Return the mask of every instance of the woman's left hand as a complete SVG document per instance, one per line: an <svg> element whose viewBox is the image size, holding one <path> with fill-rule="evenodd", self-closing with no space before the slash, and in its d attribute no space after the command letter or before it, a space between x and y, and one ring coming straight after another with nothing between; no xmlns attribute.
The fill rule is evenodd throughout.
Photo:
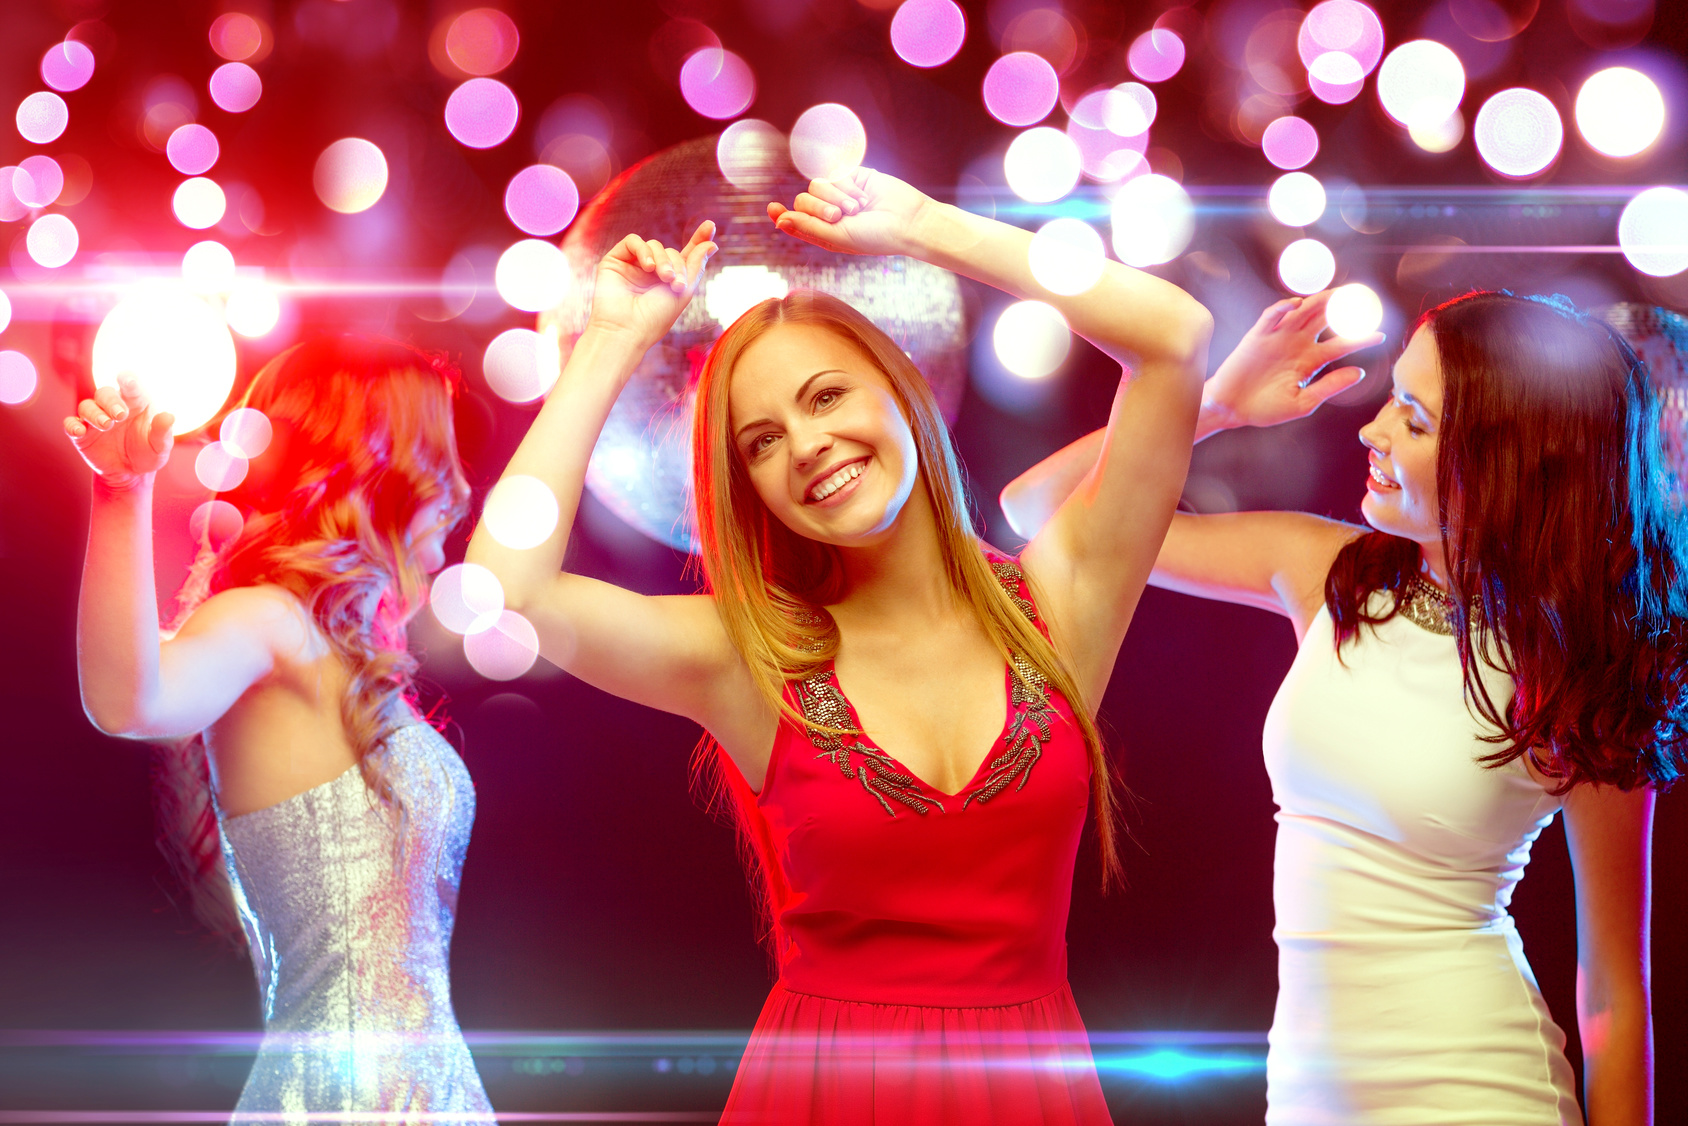
<svg viewBox="0 0 1688 1126"><path fill-rule="evenodd" d="M779 230L826 249L853 254L909 254L915 248L917 223L933 201L924 193L897 178L866 168L857 168L834 178L812 180L808 191L799 195L790 209L775 201L768 205L768 214Z"/></svg>

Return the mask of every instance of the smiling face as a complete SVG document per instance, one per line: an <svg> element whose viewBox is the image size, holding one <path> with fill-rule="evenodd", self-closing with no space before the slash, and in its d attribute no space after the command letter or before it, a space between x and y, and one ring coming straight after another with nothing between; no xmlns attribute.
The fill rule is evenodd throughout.
<svg viewBox="0 0 1688 1126"><path fill-rule="evenodd" d="M425 503L415 512L406 531L406 540L416 561L427 574L437 573L445 564L445 540L451 525L450 510L453 506L454 496L447 494Z"/></svg>
<svg viewBox="0 0 1688 1126"><path fill-rule="evenodd" d="M1433 552L1431 558L1440 559L1441 541L1436 459L1443 395L1443 383L1434 339L1427 324L1418 329L1394 367L1392 393L1373 420L1360 430L1360 439L1370 452L1366 495L1361 507L1366 522L1380 531L1416 541Z"/></svg>
<svg viewBox="0 0 1688 1126"><path fill-rule="evenodd" d="M912 496L919 474L915 438L886 377L866 354L827 327L787 322L770 328L745 349L732 370L728 394L732 442L760 499L787 528L807 538L840 546L869 546L888 532Z"/></svg>

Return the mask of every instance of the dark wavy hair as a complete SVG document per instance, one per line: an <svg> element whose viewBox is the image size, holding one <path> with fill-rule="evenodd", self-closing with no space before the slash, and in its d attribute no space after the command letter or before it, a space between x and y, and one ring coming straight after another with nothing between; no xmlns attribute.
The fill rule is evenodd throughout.
<svg viewBox="0 0 1688 1126"><path fill-rule="evenodd" d="M388 785L379 753L395 727L394 706L410 698L417 661L407 650L407 625L426 597L427 575L412 554L407 532L416 512L446 496L443 526L452 527L466 514L469 491L456 449L452 407L462 378L446 359L378 336L330 335L299 344L276 357L255 376L239 405L259 409L270 421L274 435L241 484L221 495L244 517L240 533L213 547L208 520L171 628L179 628L203 600L224 589L270 583L288 590L304 606L348 672L340 716L371 793L402 818L403 811ZM209 929L232 938L239 930L222 862L203 737L160 746L152 766L163 853L188 894L191 910Z"/></svg>
<svg viewBox="0 0 1688 1126"><path fill-rule="evenodd" d="M1483 738L1501 748L1479 760L1496 768L1525 755L1564 792L1579 783L1666 787L1688 767L1688 523L1662 459L1658 404L1646 368L1620 334L1561 299L1484 292L1466 294L1429 310L1415 325L1432 333L1443 380L1443 402L1436 458L1441 528L1467 703L1495 732ZM1395 615L1419 566L1418 545L1375 530L1344 546L1326 578L1325 595L1339 647ZM1515 695L1504 709L1496 705L1478 675L1479 660L1511 677ZM1379 589L1395 595L1387 612L1371 613L1366 604Z"/></svg>

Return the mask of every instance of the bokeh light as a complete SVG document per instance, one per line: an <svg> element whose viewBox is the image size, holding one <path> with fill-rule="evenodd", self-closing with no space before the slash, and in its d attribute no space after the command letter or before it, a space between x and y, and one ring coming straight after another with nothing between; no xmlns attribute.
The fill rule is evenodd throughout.
<svg viewBox="0 0 1688 1126"><path fill-rule="evenodd" d="M1148 146L1147 130L1134 136L1122 136L1107 126L1110 104L1129 97L1114 89L1104 89L1086 94L1072 108L1065 132L1078 148L1083 173L1100 182L1111 183L1148 170L1142 155ZM1116 111L1116 123L1121 115Z"/></svg>
<svg viewBox="0 0 1688 1126"><path fill-rule="evenodd" d="M483 508L482 519L490 535L500 544L513 550L524 550L536 547L548 540L558 525L560 511L557 497L545 483L531 476L516 474L502 477L488 494Z"/></svg>
<svg viewBox="0 0 1688 1126"><path fill-rule="evenodd" d="M519 120L520 110L516 96L510 88L496 79L480 77L471 79L458 86L448 98L444 113L446 125L453 137L466 146L479 149L495 147L509 137Z"/></svg>
<svg viewBox="0 0 1688 1126"><path fill-rule="evenodd" d="M1163 82L1176 75L1185 61L1186 49L1182 40L1172 29L1156 28L1142 34L1133 40L1127 52L1127 63L1132 74L1144 82Z"/></svg>
<svg viewBox="0 0 1688 1126"><path fill-rule="evenodd" d="M1580 133L1590 146L1605 155L1615 157L1632 157L1651 146L1662 132L1665 119L1665 103L1658 87L1646 74L1627 67L1610 67L1597 72L1585 81L1578 94L1575 106L1575 119Z"/></svg>
<svg viewBox="0 0 1688 1126"><path fill-rule="evenodd" d="M735 117L744 112L756 97L756 83L750 67L738 54L716 47L706 47L693 53L686 59L679 72L679 85L684 100L696 112L703 116L719 120Z"/></svg>
<svg viewBox="0 0 1688 1126"><path fill-rule="evenodd" d="M273 426L263 411L249 407L241 407L229 412L219 426L218 439L229 452L236 456L250 460L259 456L267 449L273 437Z"/></svg>
<svg viewBox="0 0 1688 1126"><path fill-rule="evenodd" d="M1377 66L1384 47L1384 30L1374 10L1357 0L1325 0L1312 8L1303 20L1297 35L1297 51L1309 74L1309 87L1317 98L1331 104L1344 104L1358 95L1365 77Z"/></svg>
<svg viewBox="0 0 1688 1126"><path fill-rule="evenodd" d="M229 62L218 67L213 73L208 84L209 92L215 104L227 112L238 113L250 110L260 100L262 93L262 81L256 70L242 62Z"/></svg>
<svg viewBox="0 0 1688 1126"><path fill-rule="evenodd" d="M171 133L166 145L166 154L173 167L184 175L199 176L214 166L220 154L220 147L214 132L202 125L190 123L179 127Z"/></svg>
<svg viewBox="0 0 1688 1126"><path fill-rule="evenodd" d="M220 16L210 24L209 40L214 51L225 60L240 61L249 59L258 53L264 44L265 28L256 18L241 12L231 12Z"/></svg>
<svg viewBox="0 0 1688 1126"><path fill-rule="evenodd" d="M1289 243L1280 254L1278 272L1283 284L1292 291L1303 295L1314 293L1327 287L1334 277L1336 266L1334 255L1325 244L1316 239L1304 238Z"/></svg>
<svg viewBox="0 0 1688 1126"><path fill-rule="evenodd" d="M1624 255L1635 269L1651 276L1662 277L1673 276L1688 269L1688 194L1678 188L1661 186L1644 190L1631 200L1621 213L1618 224L1618 241Z"/></svg>
<svg viewBox="0 0 1688 1126"><path fill-rule="evenodd" d="M477 8L461 13L452 21L445 39L445 50L452 63L465 73L478 76L492 75L505 69L514 59L518 51L520 38L517 26L504 12L491 8Z"/></svg>
<svg viewBox="0 0 1688 1126"><path fill-rule="evenodd" d="M1105 93L1103 103L1103 125L1112 132L1123 137L1137 136L1147 131L1157 117L1158 105L1154 93L1141 83L1129 82L1120 85Z"/></svg>
<svg viewBox="0 0 1688 1126"><path fill-rule="evenodd" d="M736 121L724 129L717 143L717 163L723 177L736 187L748 190L767 181L769 169L775 166L780 154L787 150L787 138L768 122L749 118Z"/></svg>
<svg viewBox="0 0 1688 1126"><path fill-rule="evenodd" d="M790 283L783 276L761 264L733 264L720 267L714 277L708 281L704 294L704 307L710 318L723 328L728 327L749 309L764 300L784 298L790 291Z"/></svg>
<svg viewBox="0 0 1688 1126"><path fill-rule="evenodd" d="M498 621L504 610L505 599L500 582L490 570L473 562L447 566L434 577L429 594L430 608L441 625L456 634L469 634L491 629Z"/></svg>
<svg viewBox="0 0 1688 1126"><path fill-rule="evenodd" d="M1497 92L1488 99L1477 114L1473 128L1474 141L1481 157L1491 168L1503 175L1516 178L1532 176L1546 169L1558 157L1563 141L1563 124L1556 109L1547 97L1532 89L1517 87Z"/></svg>
<svg viewBox="0 0 1688 1126"><path fill-rule="evenodd" d="M1316 130L1309 122L1297 116L1282 116L1267 125L1261 141L1263 151L1268 160L1278 168L1289 170L1302 168L1315 158L1319 149L1319 138Z"/></svg>
<svg viewBox="0 0 1688 1126"><path fill-rule="evenodd" d="M494 277L496 289L505 302L514 308L529 312L539 312L555 307L568 293L572 276L566 256L558 246L540 239L527 239L516 242L503 252L498 261Z"/></svg>
<svg viewBox="0 0 1688 1126"><path fill-rule="evenodd" d="M1308 86L1317 98L1329 104L1338 105L1352 101L1362 91L1367 70L1353 56L1341 51L1328 51L1316 57L1308 68Z"/></svg>
<svg viewBox="0 0 1688 1126"><path fill-rule="evenodd" d="M197 545L202 543L216 550L239 535L245 524L238 509L226 500L214 499L197 505L190 515L188 525L190 540Z"/></svg>
<svg viewBox="0 0 1688 1126"><path fill-rule="evenodd" d="M993 330L992 341L997 358L1009 372L1026 379L1041 379L1055 372L1064 361L1071 347L1071 332L1063 316L1053 307L1040 301L1022 301L1009 305L1000 315Z"/></svg>
<svg viewBox="0 0 1688 1126"><path fill-rule="evenodd" d="M1114 197L1111 210L1113 247L1120 261L1138 268L1169 262L1183 252L1194 233L1194 207L1188 194L1178 182L1160 174L1149 174L1130 179Z"/></svg>
<svg viewBox="0 0 1688 1126"><path fill-rule="evenodd" d="M12 317L12 306L9 298L4 292L0 290L0 332L4 331L9 325Z"/></svg>
<svg viewBox="0 0 1688 1126"><path fill-rule="evenodd" d="M234 256L228 248L216 240L204 240L193 245L183 255L181 270L184 281L192 291L203 296L213 296L227 293L233 288L237 268Z"/></svg>
<svg viewBox="0 0 1688 1126"><path fill-rule="evenodd" d="M64 186L65 178L61 166L53 158L40 154L24 158L11 172L10 187L13 194L19 202L30 208L39 208L49 206L59 198Z"/></svg>
<svg viewBox="0 0 1688 1126"><path fill-rule="evenodd" d="M1041 126L1022 132L1009 146L1004 158L1004 171L1007 184L1021 199L1036 203L1052 202L1067 195L1077 184L1082 168L1079 148L1065 132L1051 127Z"/></svg>
<svg viewBox="0 0 1688 1126"><path fill-rule="evenodd" d="M1384 311L1380 298L1371 288L1361 283L1350 283L1337 288L1332 294L1326 307L1326 323L1335 336L1347 339L1359 339L1367 337L1378 330L1383 320Z"/></svg>
<svg viewBox="0 0 1688 1126"><path fill-rule="evenodd" d="M73 221L67 216L55 213L41 216L30 225L26 237L26 249L31 258L39 265L49 268L57 268L68 264L76 255L79 245L79 233Z"/></svg>
<svg viewBox="0 0 1688 1126"><path fill-rule="evenodd" d="M1377 88L1379 99L1385 110L1393 119L1407 127L1431 128L1443 122L1458 109L1465 91L1465 71L1458 57L1450 48L1436 41L1421 39L1402 44L1389 53L1378 73Z"/></svg>
<svg viewBox="0 0 1688 1126"><path fill-rule="evenodd" d="M30 210L30 206L18 198L15 191L14 182L19 169L17 165L0 166L0 222L13 222L26 216Z"/></svg>
<svg viewBox="0 0 1688 1126"><path fill-rule="evenodd" d="M90 80L95 68L95 56L87 45L78 40L68 40L50 47L41 60L40 71L42 79L49 87L61 92L69 92L79 89Z"/></svg>
<svg viewBox="0 0 1688 1126"><path fill-rule="evenodd" d="M824 103L805 110L796 121L790 134L789 146L792 162L801 174L811 179L831 178L859 166L866 156L867 136L861 120L849 107L838 103Z"/></svg>
<svg viewBox="0 0 1688 1126"><path fill-rule="evenodd" d="M226 325L212 305L189 292L182 284L154 282L128 293L103 319L95 335L91 356L95 386L116 386L120 374L133 374L158 409L175 415L174 433L181 434L200 428L218 412L232 388L236 371L235 345Z"/></svg>
<svg viewBox="0 0 1688 1126"><path fill-rule="evenodd" d="M997 59L988 70L983 85L983 97L988 112L999 121L1012 126L1029 126L1043 120L1055 106L1059 95L1059 78L1053 66L1041 56L1026 50L1007 54Z"/></svg>
<svg viewBox="0 0 1688 1126"><path fill-rule="evenodd" d="M1457 110L1441 122L1430 126L1411 126L1408 134L1416 146L1427 152L1437 154L1451 151L1458 146L1465 133L1465 121L1463 113Z"/></svg>
<svg viewBox="0 0 1688 1126"><path fill-rule="evenodd" d="M37 370L33 362L26 354L13 350L0 351L0 404L15 406L27 403L35 394L38 384Z"/></svg>
<svg viewBox="0 0 1688 1126"><path fill-rule="evenodd" d="M1327 201L1325 189L1319 180L1308 173L1296 171L1280 176L1268 191L1268 210L1279 222L1291 227L1306 227L1317 221L1324 213Z"/></svg>
<svg viewBox="0 0 1688 1126"><path fill-rule="evenodd" d="M281 317L280 299L274 289L260 280L237 278L229 292L225 307L225 318L230 329L246 338L258 338L266 335L276 327Z"/></svg>
<svg viewBox="0 0 1688 1126"><path fill-rule="evenodd" d="M16 116L17 129L24 139L36 144L47 144L59 138L67 128L69 117L68 106L58 94L46 91L29 94L20 104Z"/></svg>
<svg viewBox="0 0 1688 1126"><path fill-rule="evenodd" d="M214 492L226 492L237 487L245 480L250 462L219 441L214 441L201 448L195 459L194 467L196 477L204 487Z"/></svg>
<svg viewBox="0 0 1688 1126"><path fill-rule="evenodd" d="M965 40L966 20L963 11L951 0L904 0L891 21L890 37L893 48L899 57L913 66L925 68L935 67L947 62L957 54Z"/></svg>
<svg viewBox="0 0 1688 1126"><path fill-rule="evenodd" d="M537 632L528 620L514 611L504 610L489 628L469 633L464 638L463 644L465 657L472 668L484 678L499 681L513 680L527 673L537 660L539 649Z"/></svg>
<svg viewBox="0 0 1688 1126"><path fill-rule="evenodd" d="M541 333L525 328L511 328L497 335L488 345L483 355L483 375L490 389L503 400L519 404L533 402L549 392L559 378L561 359L557 337L552 333Z"/></svg>
<svg viewBox="0 0 1688 1126"><path fill-rule="evenodd" d="M538 164L523 169L511 179L504 196L504 208L511 221L521 230L532 235L552 235L561 231L573 221L579 207L579 192L572 178L564 170L548 164Z"/></svg>
<svg viewBox="0 0 1688 1126"><path fill-rule="evenodd" d="M1041 227L1032 238L1028 253L1029 267L1038 283L1053 293L1070 296L1085 292L1100 280L1106 265L1106 249L1101 235L1089 224L1077 218L1063 217L1053 220Z"/></svg>
<svg viewBox="0 0 1688 1126"><path fill-rule="evenodd" d="M205 229L213 226L223 218L226 210L226 198L220 186L213 180L203 177L194 177L182 182L175 191L172 201L172 209L178 221L183 225L192 229Z"/></svg>
<svg viewBox="0 0 1688 1126"><path fill-rule="evenodd" d="M320 200L332 210L347 214L361 212L374 205L384 194L388 181L388 167L383 153L374 143L362 138L350 137L335 141L324 149L317 160L313 174L313 185Z"/></svg>

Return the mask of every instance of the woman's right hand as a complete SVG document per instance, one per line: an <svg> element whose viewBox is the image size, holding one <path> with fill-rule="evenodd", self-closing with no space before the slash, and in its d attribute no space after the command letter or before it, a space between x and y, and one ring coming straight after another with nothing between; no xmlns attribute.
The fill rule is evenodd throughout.
<svg viewBox="0 0 1688 1126"><path fill-rule="evenodd" d="M1204 431L1249 426L1269 426L1308 416L1327 401L1360 382L1366 374L1359 366L1348 366L1326 373L1314 383L1312 377L1327 365L1351 353L1377 345L1386 338L1381 331L1359 339L1334 338L1318 340L1327 325L1325 311L1333 291L1326 290L1308 297L1288 299L1269 306L1204 386L1202 408Z"/></svg>
<svg viewBox="0 0 1688 1126"><path fill-rule="evenodd" d="M132 376L120 376L118 387L97 387L93 398L80 401L77 416L64 419L65 432L80 455L107 487L120 490L130 488L166 465L173 447L173 414L153 410L144 391Z"/></svg>
<svg viewBox="0 0 1688 1126"><path fill-rule="evenodd" d="M708 258L716 251L714 222L705 220L697 229L684 248L677 250L631 233L605 255L598 267L588 329L597 328L631 336L644 350L666 335L695 292Z"/></svg>

